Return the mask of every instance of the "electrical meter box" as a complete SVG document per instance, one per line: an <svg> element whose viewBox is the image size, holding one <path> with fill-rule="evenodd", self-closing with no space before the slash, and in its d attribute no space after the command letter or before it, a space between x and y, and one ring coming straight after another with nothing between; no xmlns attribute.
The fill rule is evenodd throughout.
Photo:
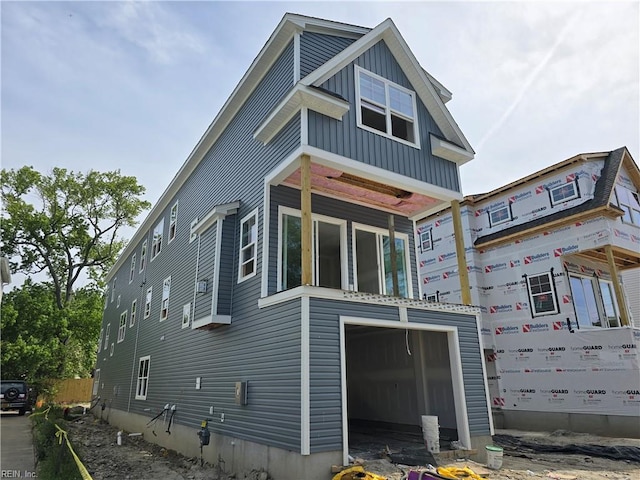
<svg viewBox="0 0 640 480"><path fill-rule="evenodd" d="M239 405L247 405L247 401L248 381L242 381L240 382L236 382L235 387L235 403Z"/></svg>

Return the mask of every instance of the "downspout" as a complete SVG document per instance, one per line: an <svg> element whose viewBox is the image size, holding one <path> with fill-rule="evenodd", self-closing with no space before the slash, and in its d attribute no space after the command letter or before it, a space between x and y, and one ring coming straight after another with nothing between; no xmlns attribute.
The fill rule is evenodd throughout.
<svg viewBox="0 0 640 480"><path fill-rule="evenodd" d="M303 154L300 159L301 181L301 261L302 272L301 285L312 285L312 220L311 197L311 176L310 167L311 161L309 155Z"/></svg>
<svg viewBox="0 0 640 480"><path fill-rule="evenodd" d="M467 305L471 305L471 296L465 251L464 239L464 235L462 227L460 204L458 200L452 200L451 205L454 231L459 277L462 300L462 304Z"/></svg>
<svg viewBox="0 0 640 480"><path fill-rule="evenodd" d="M628 312L621 284L620 283L618 270L614 258L613 251L611 245L605 245L604 249L605 249L607 260L617 301L622 326L630 326L631 324L629 319Z"/></svg>

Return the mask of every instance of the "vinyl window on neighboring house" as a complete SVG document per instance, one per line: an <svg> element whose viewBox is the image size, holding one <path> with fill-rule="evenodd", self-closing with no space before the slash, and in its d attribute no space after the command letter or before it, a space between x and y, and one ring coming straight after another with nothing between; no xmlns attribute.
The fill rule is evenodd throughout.
<svg viewBox="0 0 640 480"><path fill-rule="evenodd" d="M182 328L188 328L190 324L191 303L186 303L188 304L183 305L182 324Z"/></svg>
<svg viewBox="0 0 640 480"><path fill-rule="evenodd" d="M312 219L312 285L339 289L346 283L346 221L313 214ZM292 209L281 207L279 221L280 225L279 260L278 266L279 290L284 290L302 285L302 232L300 211Z"/></svg>
<svg viewBox="0 0 640 480"><path fill-rule="evenodd" d="M414 146L419 146L417 131L417 121L415 92L407 89L373 73L356 66L355 70L356 78L357 112L357 125L362 128Z"/></svg>
<svg viewBox="0 0 640 480"><path fill-rule="evenodd" d="M620 327L618 312L618 307L615 298L612 282L595 276L586 276L575 274L569 274L573 304L575 309L576 319L579 328L598 327Z"/></svg>
<svg viewBox="0 0 640 480"><path fill-rule="evenodd" d="M104 350L106 350L107 349L109 344L110 330L110 323L108 323L106 327L105 341L104 346Z"/></svg>
<svg viewBox="0 0 640 480"><path fill-rule="evenodd" d="M510 210L509 206L505 206L500 208L495 209L489 212L489 219L491 227L505 223L512 220L511 210Z"/></svg>
<svg viewBox="0 0 640 480"><path fill-rule="evenodd" d="M99 368L95 370L94 377L94 381L93 386L92 395L95 396L98 394L99 385L100 381L100 370Z"/></svg>
<svg viewBox="0 0 640 480"><path fill-rule="evenodd" d="M618 185L614 188L618 206L625 212L622 218L623 222L624 222L640 226L640 203L639 194L624 187Z"/></svg>
<svg viewBox="0 0 640 480"><path fill-rule="evenodd" d="M170 211L170 221L169 226L168 243L172 242L176 235L177 222L178 208L178 203L177 201L172 207Z"/></svg>
<svg viewBox="0 0 640 480"><path fill-rule="evenodd" d="M161 252L163 240L164 222L164 218L159 222L154 229L152 238L151 257L151 261Z"/></svg>
<svg viewBox="0 0 640 480"><path fill-rule="evenodd" d="M120 293L117 297L116 308L119 308L120 306L121 300L121 296Z"/></svg>
<svg viewBox="0 0 640 480"><path fill-rule="evenodd" d="M355 254L355 278L357 286L357 291L377 294L392 295L408 298L412 298L412 291L410 277L408 238L405 234L395 233L395 260L398 290L394 293L393 267L391 245L391 240L387 230L360 225L354 226Z"/></svg>
<svg viewBox="0 0 640 480"><path fill-rule="evenodd" d="M137 377L135 399L145 400L147 395L148 390L150 367L150 355L139 358L139 365Z"/></svg>
<svg viewBox="0 0 640 480"><path fill-rule="evenodd" d="M144 240L142 244L141 251L140 264L139 273L143 272L146 266L147 250L147 240Z"/></svg>
<svg viewBox="0 0 640 480"><path fill-rule="evenodd" d="M145 300L144 317L145 319L149 317L150 315L151 308L152 294L152 286L147 289Z"/></svg>
<svg viewBox="0 0 640 480"><path fill-rule="evenodd" d="M421 231L419 235L419 242L421 252L429 251L433 250L432 235L432 229L426 229Z"/></svg>
<svg viewBox="0 0 640 480"><path fill-rule="evenodd" d="M257 240L258 234L257 227L258 211L256 210L241 221L239 271L239 282L253 276L256 274L257 258Z"/></svg>
<svg viewBox="0 0 640 480"><path fill-rule="evenodd" d="M136 255L135 252L132 256L130 267L129 283L132 283L133 280L135 275L136 259Z"/></svg>
<svg viewBox="0 0 640 480"><path fill-rule="evenodd" d="M160 321L166 320L168 317L169 297L170 293L171 281L171 277L167 277L163 282L162 299L161 304L161 308Z"/></svg>
<svg viewBox="0 0 640 480"><path fill-rule="evenodd" d="M196 218L191 222L190 227L190 232L189 243L193 242L197 237L197 234L194 229L196 228L194 227L198 224L199 220L200 219Z"/></svg>
<svg viewBox="0 0 640 480"><path fill-rule="evenodd" d="M559 309L552 272L546 272L541 274L531 275L526 276L527 287L531 306L531 311L533 316L539 316L559 313Z"/></svg>
<svg viewBox="0 0 640 480"><path fill-rule="evenodd" d="M135 325L137 309L137 299L133 299L131 306L131 310L129 327L133 327Z"/></svg>
<svg viewBox="0 0 640 480"><path fill-rule="evenodd" d="M549 190L549 194L551 201L551 205L554 206L561 203L578 198L580 197L577 180L573 180L573 181L554 187Z"/></svg>
<svg viewBox="0 0 640 480"><path fill-rule="evenodd" d="M117 338L117 342L119 343L123 341L125 337L128 312L125 310L120 316L118 332Z"/></svg>
<svg viewBox="0 0 640 480"><path fill-rule="evenodd" d="M97 350L98 354L100 352L102 348L102 344L104 332L104 329L101 329L100 332L98 346Z"/></svg>
<svg viewBox="0 0 640 480"><path fill-rule="evenodd" d="M112 284L111 298L111 302L113 302L115 298L115 293L117 277L114 277Z"/></svg>

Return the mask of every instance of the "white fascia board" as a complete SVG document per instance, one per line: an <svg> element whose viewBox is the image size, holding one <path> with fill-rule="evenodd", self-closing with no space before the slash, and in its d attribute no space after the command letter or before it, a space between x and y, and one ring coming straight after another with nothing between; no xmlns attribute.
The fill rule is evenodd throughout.
<svg viewBox="0 0 640 480"><path fill-rule="evenodd" d="M340 121L344 115L349 109L349 103L345 100L341 100L302 84L297 84L290 92L273 110L257 129L254 134L254 138L266 144L289 122L293 116L303 108L307 108Z"/></svg>
<svg viewBox="0 0 640 480"><path fill-rule="evenodd" d="M438 90L440 98L445 104L452 99L452 92L447 89L447 88L428 72L426 70L422 69L423 72L431 82Z"/></svg>
<svg viewBox="0 0 640 480"><path fill-rule="evenodd" d="M387 19L326 63L301 80L302 84L319 86L349 64L355 59L382 39L387 45L430 113L443 133L450 141L460 144L470 153L474 153L471 146L446 107L430 79L419 64L395 25L391 19Z"/></svg>
<svg viewBox="0 0 640 480"><path fill-rule="evenodd" d="M432 134L430 135L431 153L436 156L454 162L459 165L463 165L474 158L473 153L438 137L437 137Z"/></svg>
<svg viewBox="0 0 640 480"><path fill-rule="evenodd" d="M228 215L235 214L239 206L239 201L215 206L208 214L193 227L193 232L197 234L202 234L215 222L220 219L224 219Z"/></svg>

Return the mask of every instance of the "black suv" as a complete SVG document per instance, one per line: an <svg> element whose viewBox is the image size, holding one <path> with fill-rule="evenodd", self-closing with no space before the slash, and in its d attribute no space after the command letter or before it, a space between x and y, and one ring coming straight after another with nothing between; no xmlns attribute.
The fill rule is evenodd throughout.
<svg viewBox="0 0 640 480"><path fill-rule="evenodd" d="M26 382L18 380L1 380L0 404L1 403L0 409L3 411L12 410L17 410L19 415L24 415L27 409L29 409L29 390Z"/></svg>

